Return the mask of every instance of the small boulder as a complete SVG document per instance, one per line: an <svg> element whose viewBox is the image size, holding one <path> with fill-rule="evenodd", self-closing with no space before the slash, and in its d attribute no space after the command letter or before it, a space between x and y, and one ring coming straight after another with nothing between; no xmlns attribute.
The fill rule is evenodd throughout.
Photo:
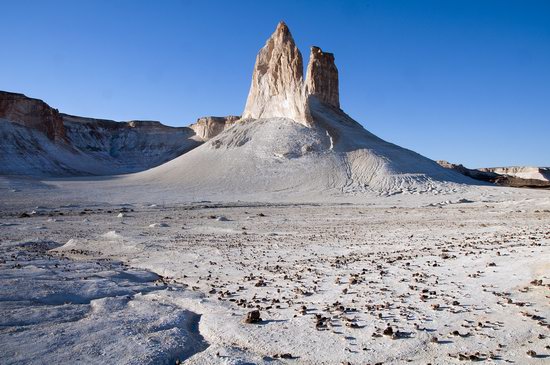
<svg viewBox="0 0 550 365"><path fill-rule="evenodd" d="M262 321L261 317L260 316L260 311L258 310L254 310L248 313L247 313L246 317L244 320L244 322L249 324L258 323Z"/></svg>
<svg viewBox="0 0 550 365"><path fill-rule="evenodd" d="M154 224L150 224L149 227L151 228L168 227L168 224L164 223L152 223Z"/></svg>

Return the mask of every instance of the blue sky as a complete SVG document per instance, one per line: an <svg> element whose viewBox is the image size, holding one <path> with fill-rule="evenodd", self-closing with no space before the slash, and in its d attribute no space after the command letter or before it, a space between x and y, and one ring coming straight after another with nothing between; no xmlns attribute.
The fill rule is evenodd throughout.
<svg viewBox="0 0 550 365"><path fill-rule="evenodd" d="M256 54L281 19L286 21L307 63L310 45L316 45L334 54L340 73L341 106L351 116L380 137L433 158L459 162L471 167L509 165L550 165L550 1L463 0L429 1L396 0L336 1L124 1L120 0L38 1L19 0L2 2L2 52L0 56L0 89L18 92L41 99L65 113L118 120L141 119L159 120L168 125L188 125L200 116L240 114L244 107Z"/></svg>

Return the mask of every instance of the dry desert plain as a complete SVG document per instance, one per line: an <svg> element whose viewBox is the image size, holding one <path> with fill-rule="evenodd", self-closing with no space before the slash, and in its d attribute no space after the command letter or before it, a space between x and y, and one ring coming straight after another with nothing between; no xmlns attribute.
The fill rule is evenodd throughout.
<svg viewBox="0 0 550 365"><path fill-rule="evenodd" d="M470 186L454 194L425 194L362 198L354 202L218 202L148 201L146 194L127 202L63 201L60 184L54 194L28 184L3 179L0 224L1 258L0 345L4 364L84 362L91 363L132 363L245 364L249 363L328 364L446 364L480 361L498 364L542 364L550 362L550 249L550 202L548 191ZM258 309L261 320L249 314Z"/></svg>

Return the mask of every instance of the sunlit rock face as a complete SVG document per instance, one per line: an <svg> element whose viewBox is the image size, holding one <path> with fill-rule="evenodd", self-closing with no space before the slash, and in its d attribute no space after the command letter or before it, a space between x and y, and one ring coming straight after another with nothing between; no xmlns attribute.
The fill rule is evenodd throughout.
<svg viewBox="0 0 550 365"><path fill-rule="evenodd" d="M303 63L301 54L294 41L288 27L284 22L280 22L275 31L258 54L254 68L250 90L243 115L245 119L275 118L279 117L288 118L310 127L314 122L310 108L309 97L314 96L321 102L339 109L338 71L334 62L334 55L323 51L318 47L312 47L305 80L303 76Z"/></svg>
<svg viewBox="0 0 550 365"><path fill-rule="evenodd" d="M292 119L299 123L308 124L305 107L306 101L303 89L303 68L302 55L297 47L287 26L284 22L280 22L275 31L258 54L254 68L251 87L243 114L243 118L249 118L258 119L262 118L283 117Z"/></svg>
<svg viewBox="0 0 550 365"><path fill-rule="evenodd" d="M339 97L338 72L334 60L334 55L331 53L323 52L320 47L312 46L307 71L305 83L305 91L306 95L312 95L316 97L321 101L336 108L340 108Z"/></svg>
<svg viewBox="0 0 550 365"><path fill-rule="evenodd" d="M41 100L27 97L22 94L0 91L0 118L5 119L32 129L37 130L45 134L50 140L58 142L66 140L66 134L62 118L58 110L51 107Z"/></svg>
<svg viewBox="0 0 550 365"><path fill-rule="evenodd" d="M197 135L201 140L206 141L216 136L237 122L240 118L240 116L228 116L222 117L208 116L206 117L201 117L193 124L190 127Z"/></svg>
<svg viewBox="0 0 550 365"><path fill-rule="evenodd" d="M218 133L217 118L205 118L204 128L200 127L201 137L190 127L169 127L155 121L141 121L137 120L124 122L75 116L61 113L43 101L20 94L0 91L0 175L55 176L110 175L141 171L161 164L177 157L203 143L206 138ZM238 119L238 117L223 117L221 121L222 129L226 121Z"/></svg>

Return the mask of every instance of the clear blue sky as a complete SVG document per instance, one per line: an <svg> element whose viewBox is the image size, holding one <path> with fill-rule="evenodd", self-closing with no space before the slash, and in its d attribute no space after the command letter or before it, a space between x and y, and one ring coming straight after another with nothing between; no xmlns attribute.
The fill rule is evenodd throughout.
<svg viewBox="0 0 550 365"><path fill-rule="evenodd" d="M65 113L120 120L153 119L171 125L188 125L200 116L240 114L244 107L256 54L280 20L285 20L304 56L306 65L310 45L317 45L334 54L340 73L341 106L346 112L380 137L435 159L444 159L473 167L504 165L550 165L550 1L463 0L419 1L404 0L328 1L133 1L112 0L28 1L2 1L2 51L0 55L0 89L18 92L41 99Z"/></svg>

